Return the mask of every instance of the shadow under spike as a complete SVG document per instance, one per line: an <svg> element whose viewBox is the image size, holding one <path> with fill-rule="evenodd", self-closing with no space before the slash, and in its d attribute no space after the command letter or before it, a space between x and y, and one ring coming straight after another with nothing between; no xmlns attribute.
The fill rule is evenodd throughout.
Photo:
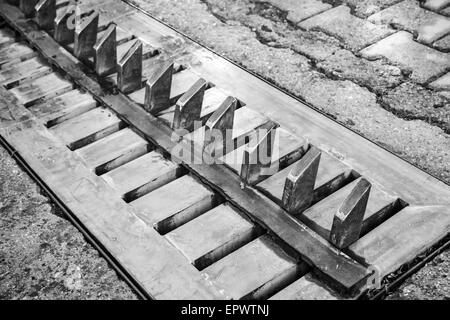
<svg viewBox="0 0 450 320"><path fill-rule="evenodd" d="M76 5L70 4L62 13L55 18L54 25L54 38L58 43L62 45L66 45L74 42L75 32L76 19L77 9Z"/></svg>
<svg viewBox="0 0 450 320"><path fill-rule="evenodd" d="M20 0L19 8L20 8L23 13L24 13L25 17L30 18L35 16L35 7L38 2L38 0Z"/></svg>
<svg viewBox="0 0 450 320"><path fill-rule="evenodd" d="M120 91L126 94L136 91L142 87L142 66L143 44L140 40L136 40L135 42L123 57L122 57L117 66L117 85Z"/></svg>
<svg viewBox="0 0 450 320"><path fill-rule="evenodd" d="M45 30L51 30L54 26L54 21L56 17L56 0L41 0L36 4L35 8L36 14L36 21L40 28L44 29Z"/></svg>
<svg viewBox="0 0 450 320"><path fill-rule="evenodd" d="M100 40L94 45L94 60L95 70L98 75L104 77L112 74L116 72L117 62L117 56L116 33L116 25L111 23Z"/></svg>
<svg viewBox="0 0 450 320"><path fill-rule="evenodd" d="M358 239L360 235L370 193L371 187L371 183L363 178L361 178L351 192L344 201L336 213L334 217L330 235L330 242L334 244L338 248L342 249L347 247Z"/></svg>
<svg viewBox="0 0 450 320"><path fill-rule="evenodd" d="M150 113L156 115L162 111L170 107L170 95L172 83L172 77L174 70L174 65L173 61L168 61L160 64L155 71L149 78L146 83L145 100L144 105L144 109Z"/></svg>
<svg viewBox="0 0 450 320"><path fill-rule="evenodd" d="M301 213L311 205L313 198L316 179L321 156L321 151L312 145L311 147L290 172L286 178L283 192L282 201L283 208L291 214L296 215Z"/></svg>
<svg viewBox="0 0 450 320"><path fill-rule="evenodd" d="M93 11L89 16L84 18L80 19L75 28L74 47L74 55L82 61L87 62L89 57L93 56L94 52L94 46L97 41L98 26L99 20L99 15L98 11Z"/></svg>
<svg viewBox="0 0 450 320"><path fill-rule="evenodd" d="M201 78L186 92L182 95L176 104L172 127L173 130L177 130L184 129L182 130L192 131L194 127L195 121L200 121L201 114L204 95L206 88L208 84L207 81Z"/></svg>

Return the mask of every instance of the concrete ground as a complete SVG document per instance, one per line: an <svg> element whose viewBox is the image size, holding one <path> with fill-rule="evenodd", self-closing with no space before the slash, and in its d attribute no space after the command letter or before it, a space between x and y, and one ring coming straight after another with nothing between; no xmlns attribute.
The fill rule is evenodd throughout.
<svg viewBox="0 0 450 320"><path fill-rule="evenodd" d="M450 0L417 1L411 0L340 0L182 0L148 0L133 0L135 4L198 41L291 92L345 125L450 184L450 19ZM6 154L4 150L0 150L0 175L2 182L0 193L1 235L0 242L0 298L66 298L136 298L131 291L85 241L76 229L57 212L35 185ZM389 299L450 299L450 250L436 258L405 283Z"/></svg>

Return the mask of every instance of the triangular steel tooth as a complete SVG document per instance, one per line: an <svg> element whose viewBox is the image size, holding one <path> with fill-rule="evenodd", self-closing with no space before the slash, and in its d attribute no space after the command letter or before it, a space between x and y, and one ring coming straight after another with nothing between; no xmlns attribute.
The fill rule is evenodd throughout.
<svg viewBox="0 0 450 320"><path fill-rule="evenodd" d="M58 43L62 45L66 45L74 42L75 35L75 31L77 10L77 6L71 2L61 14L57 15L54 21L54 38Z"/></svg>
<svg viewBox="0 0 450 320"><path fill-rule="evenodd" d="M146 83L145 99L144 108L146 110L151 114L156 115L162 111L170 107L170 95L172 83L172 78L174 70L174 65L173 61L165 61L159 65L149 78Z"/></svg>
<svg viewBox="0 0 450 320"><path fill-rule="evenodd" d="M316 179L321 156L321 151L312 145L305 155L304 155L292 169L286 178L283 192L282 201L283 208L291 214L298 215L311 205L313 198Z"/></svg>
<svg viewBox="0 0 450 320"><path fill-rule="evenodd" d="M237 99L233 97L228 96L214 113L210 116L205 125L205 133L203 146L204 150L207 154L214 158L222 156L227 153L233 150L226 150L227 146L233 145L232 137L232 133L236 107L237 109Z"/></svg>
<svg viewBox="0 0 450 320"><path fill-rule="evenodd" d="M118 63L117 68L117 85L120 91L126 94L136 91L142 87L142 66L143 44L140 40L136 40L131 47Z"/></svg>
<svg viewBox="0 0 450 320"><path fill-rule="evenodd" d="M75 28L74 47L74 54L79 60L87 62L90 56L91 58L94 54L94 47L97 41L97 37L99 20L99 15L98 11L94 10L89 16L80 19L77 23Z"/></svg>
<svg viewBox="0 0 450 320"><path fill-rule="evenodd" d="M334 217L329 240L333 244L340 249L345 248L357 240L358 240L361 232L371 188L371 183L364 178L360 178L356 185L344 201L336 213Z"/></svg>
<svg viewBox="0 0 450 320"><path fill-rule="evenodd" d="M44 29L45 30L49 30L53 28L54 26L54 21L56 17L56 0L41 0L36 4L35 8L36 14L36 21L40 28Z"/></svg>
<svg viewBox="0 0 450 320"><path fill-rule="evenodd" d="M241 179L245 185L253 185L261 181L265 175L264 170L270 168L272 161L273 149L275 140L276 130L280 125L272 121L268 121L267 123L256 130L255 134L245 148L243 155L243 159L240 174Z"/></svg>
<svg viewBox="0 0 450 320"><path fill-rule="evenodd" d="M38 2L38 0L20 0L19 6L22 12L24 13L25 17L30 18L35 16L35 7Z"/></svg>
<svg viewBox="0 0 450 320"><path fill-rule="evenodd" d="M195 84L191 86L189 90L183 94L177 102L175 108L175 112L172 125L172 130L183 130L192 131L194 127L196 121L202 121L200 120L204 95L206 89L208 84L207 81L201 78L195 82Z"/></svg>
<svg viewBox="0 0 450 320"><path fill-rule="evenodd" d="M117 55L116 32L116 24L110 24L101 39L98 40L94 47L94 63L96 74L103 77L109 75L110 75L116 72L117 62Z"/></svg>

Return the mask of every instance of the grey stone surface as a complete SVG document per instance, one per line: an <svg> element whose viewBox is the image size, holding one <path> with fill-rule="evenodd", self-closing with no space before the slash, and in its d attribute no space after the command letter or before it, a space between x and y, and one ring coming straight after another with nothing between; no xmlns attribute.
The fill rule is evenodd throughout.
<svg viewBox="0 0 450 320"><path fill-rule="evenodd" d="M332 8L331 5L318 0L255 0L254 2L264 3L267 2L277 7L282 10L287 11L287 20L294 24L328 9Z"/></svg>
<svg viewBox="0 0 450 320"><path fill-rule="evenodd" d="M381 24L390 24L395 26L396 28L409 31L417 36L417 41L427 44L429 44L450 32L450 18L444 16L425 9L421 8L418 1L410 0L406 0L389 7L369 17L368 20L374 23Z"/></svg>
<svg viewBox="0 0 450 320"><path fill-rule="evenodd" d="M450 16L450 7L449 7L442 9L440 12L440 14L447 15L445 16Z"/></svg>
<svg viewBox="0 0 450 320"><path fill-rule="evenodd" d="M411 71L411 79L420 83L424 83L428 81L433 77L438 76L446 71L450 66L450 54L441 52L414 41L411 34L405 31L400 31L384 39L361 51L362 56L368 59L375 60L383 57L392 63L399 65L404 71Z"/></svg>
<svg viewBox="0 0 450 320"><path fill-rule="evenodd" d="M426 0L423 5L423 7L428 9L438 11L445 8L446 6L450 5L450 0Z"/></svg>
<svg viewBox="0 0 450 320"><path fill-rule="evenodd" d="M340 44L338 40L319 31L306 31L290 26L287 21L285 13L275 6L266 3L262 6L260 1L254 2L247 0L235 1L209 0L206 3L210 12L221 21L225 20L228 25L237 27L242 25L254 32L258 40L265 45L277 48L281 48L290 49L314 60L322 60L331 55L336 51L340 49Z"/></svg>
<svg viewBox="0 0 450 320"><path fill-rule="evenodd" d="M420 119L440 127L446 132L450 134L450 101L433 91L424 88L412 83L404 83L383 96L382 100L388 108L397 114L405 118L414 119Z"/></svg>
<svg viewBox="0 0 450 320"><path fill-rule="evenodd" d="M364 18L368 17L368 16L380 11L383 9L403 0L344 0L343 2L352 8L355 15Z"/></svg>
<svg viewBox="0 0 450 320"><path fill-rule="evenodd" d="M438 256L430 262L423 268L404 283L401 288L387 298L391 300L397 299L408 300L450 300L450 277L448 276L450 273L450 251L447 251Z"/></svg>
<svg viewBox="0 0 450 320"><path fill-rule="evenodd" d="M351 14L349 7L342 5L326 11L320 14L310 18L300 23L299 26L307 30L319 30L325 33L333 36L340 40L346 47L353 51L357 51L395 32L385 25L376 25L364 19L361 19Z"/></svg>
<svg viewBox="0 0 450 320"><path fill-rule="evenodd" d="M324 71L328 75L333 78L353 81L359 85L364 87L369 88L377 93L383 93L388 89L396 86L401 83L403 79L403 75L400 68L387 64L380 60L374 61L369 61L356 56L348 50L340 50L328 57L323 61L317 63L317 67Z"/></svg>
<svg viewBox="0 0 450 320"><path fill-rule="evenodd" d="M450 35L447 35L433 43L433 47L439 50L446 52L450 52Z"/></svg>
<svg viewBox="0 0 450 320"><path fill-rule="evenodd" d="M448 91L450 91L450 72L449 72L437 79L431 83L430 83L429 87L437 90Z"/></svg>

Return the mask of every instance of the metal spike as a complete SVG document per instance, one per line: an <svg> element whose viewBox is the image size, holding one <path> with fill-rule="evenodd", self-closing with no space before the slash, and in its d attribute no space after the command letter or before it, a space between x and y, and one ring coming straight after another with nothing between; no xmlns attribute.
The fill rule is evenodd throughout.
<svg viewBox="0 0 450 320"><path fill-rule="evenodd" d="M230 141L225 140L228 138L232 138L232 134L227 134L227 131L233 130L234 116L237 105L237 101L234 97L228 96L216 111L210 116L205 125L205 138L203 146L206 153L214 157L223 155L227 145L231 145ZM230 152L230 150L226 150L226 151Z"/></svg>
<svg viewBox="0 0 450 320"><path fill-rule="evenodd" d="M112 24L107 28L102 38L98 40L94 47L94 60L95 70L98 76L105 76L113 74L116 70L117 64L116 27L116 25Z"/></svg>
<svg viewBox="0 0 450 320"><path fill-rule="evenodd" d="M172 83L172 77L174 70L174 64L172 61L168 61L161 64L159 66L146 82L145 100L144 107L147 111L154 115L170 107L170 95Z"/></svg>
<svg viewBox="0 0 450 320"><path fill-rule="evenodd" d="M61 14L55 18L54 25L54 37L55 41L56 41L62 45L66 45L74 42L76 21L77 8L75 4L70 4Z"/></svg>
<svg viewBox="0 0 450 320"><path fill-rule="evenodd" d="M124 93L130 93L139 89L142 87L142 63L143 45L141 41L137 40L131 47L118 63L117 76L117 85L119 89Z"/></svg>
<svg viewBox="0 0 450 320"><path fill-rule="evenodd" d="M35 13L35 7L38 1L39 0L20 0L20 2L19 6L22 12L24 13L25 17L29 18L34 17Z"/></svg>
<svg viewBox="0 0 450 320"><path fill-rule="evenodd" d="M361 178L348 196L344 201L334 217L330 235L330 242L334 244L338 248L342 249L347 247L359 238L361 231L364 217L370 193L371 185L366 179Z"/></svg>
<svg viewBox="0 0 450 320"><path fill-rule="evenodd" d="M43 29L48 30L52 29L54 26L54 21L56 17L56 0L41 0L36 4L35 8L36 12L36 20L39 27Z"/></svg>
<svg viewBox="0 0 450 320"><path fill-rule="evenodd" d="M74 55L79 59L83 61L88 61L89 57L93 56L94 52L94 46L97 41L97 37L99 18L99 12L95 11L87 17L80 20L75 29L74 46Z"/></svg>
<svg viewBox="0 0 450 320"><path fill-rule="evenodd" d="M309 207L313 199L315 184L322 151L313 146L310 149L295 166L290 172L286 179L283 192L282 200L282 204L285 210L292 214L299 214Z"/></svg>
<svg viewBox="0 0 450 320"><path fill-rule="evenodd" d="M241 178L245 184L252 185L261 181L265 176L265 170L271 167L272 161L273 148L274 146L276 130L279 126L278 124L270 121L265 124L266 125L260 127L257 131L256 136L252 138L244 151L242 165L240 174Z"/></svg>
<svg viewBox="0 0 450 320"><path fill-rule="evenodd" d="M200 121L202 107L204 95L207 86L207 82L201 78L185 93L182 95L176 104L175 108L175 112L172 125L172 129L176 130L181 129L192 131L195 121Z"/></svg>

